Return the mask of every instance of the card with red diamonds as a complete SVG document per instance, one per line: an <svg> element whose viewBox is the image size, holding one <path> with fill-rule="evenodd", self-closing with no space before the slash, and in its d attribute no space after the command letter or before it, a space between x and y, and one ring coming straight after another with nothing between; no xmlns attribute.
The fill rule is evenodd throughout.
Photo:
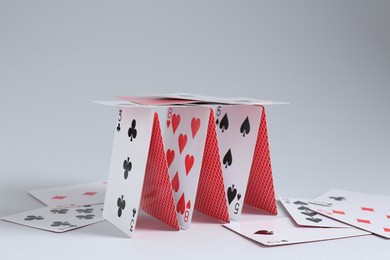
<svg viewBox="0 0 390 260"><path fill-rule="evenodd" d="M89 205L71 208L57 208L45 207L9 216L2 218L3 220L39 229L60 233L96 223L104 220L102 216L103 204L96 205Z"/></svg>
<svg viewBox="0 0 390 260"><path fill-rule="evenodd" d="M97 182L75 185L59 187L44 189L30 190L29 194L36 198L47 206L51 207L60 208L74 207L78 206L87 205L100 204L104 202L105 195L106 191L107 181L97 181Z"/></svg>
<svg viewBox="0 0 390 260"><path fill-rule="evenodd" d="M390 238L390 197L383 196L332 189L310 202L310 209L347 224L373 233L386 238Z"/></svg>

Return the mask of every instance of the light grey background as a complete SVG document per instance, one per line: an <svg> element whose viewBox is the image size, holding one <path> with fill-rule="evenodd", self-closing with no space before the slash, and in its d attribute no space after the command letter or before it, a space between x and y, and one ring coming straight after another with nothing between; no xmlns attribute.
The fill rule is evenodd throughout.
<svg viewBox="0 0 390 260"><path fill-rule="evenodd" d="M242 96L292 102L286 106L267 107L272 161L277 195L311 198L333 188L390 195L390 124L389 120L390 98L390 1L231 1L28 1L0 0L0 217L40 207L40 203L27 195L26 190L92 181L107 178L115 119L114 109L92 104L90 100L106 100L118 95L182 92L220 96ZM0 259L63 258L126 259L130 257L195 258L303 258L385 258L390 256L389 241L374 236L275 248L266 248L240 237L201 215L195 215L193 229L183 232L170 232L161 224L145 216L139 220L135 239L127 240L107 222L64 234L53 234L0 221ZM244 209L243 221L268 218L251 209ZM281 208L279 216L286 215Z"/></svg>

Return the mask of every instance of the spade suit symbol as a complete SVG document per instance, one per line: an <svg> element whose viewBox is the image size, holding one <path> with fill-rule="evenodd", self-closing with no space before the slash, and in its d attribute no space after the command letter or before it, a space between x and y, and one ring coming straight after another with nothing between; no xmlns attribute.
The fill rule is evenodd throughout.
<svg viewBox="0 0 390 260"><path fill-rule="evenodd" d="M225 114L221 120L219 126L219 127L222 131L223 132L229 128L229 122L228 117L226 112Z"/></svg>
<svg viewBox="0 0 390 260"><path fill-rule="evenodd" d="M231 149L229 149L227 153L225 155L223 159L223 163L225 166L225 168L228 168L226 167L231 166L232 162L232 156Z"/></svg>
<svg viewBox="0 0 390 260"><path fill-rule="evenodd" d="M237 190L234 186L236 185L231 185L233 186L229 187L227 191L228 202L229 206L235 198L237 194Z"/></svg>
<svg viewBox="0 0 390 260"><path fill-rule="evenodd" d="M243 122L240 128L241 135L242 133L244 138L246 134L249 134L250 130L250 124L249 119L247 116L246 118Z"/></svg>

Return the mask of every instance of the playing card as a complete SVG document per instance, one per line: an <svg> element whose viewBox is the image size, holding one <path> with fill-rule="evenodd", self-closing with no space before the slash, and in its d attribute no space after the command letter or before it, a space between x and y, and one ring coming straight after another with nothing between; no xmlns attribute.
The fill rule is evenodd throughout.
<svg viewBox="0 0 390 260"><path fill-rule="evenodd" d="M188 104L195 103L198 101L189 100L174 98L167 98L159 96L120 96L116 98L129 101L137 104L146 105L151 105L156 106L160 105L181 104Z"/></svg>
<svg viewBox="0 0 390 260"><path fill-rule="evenodd" d="M103 204L98 204L96 205L91 205L69 208L57 208L45 207L9 216L2 218L3 220L35 228L56 232L60 233L102 221L104 220L102 216Z"/></svg>
<svg viewBox="0 0 390 260"><path fill-rule="evenodd" d="M85 205L102 204L104 201L105 193L106 191L107 181L99 181L97 182L68 186L52 188L44 189L33 190L29 191L30 195L36 198L46 205L50 207L64 208Z"/></svg>
<svg viewBox="0 0 390 260"><path fill-rule="evenodd" d="M143 184L150 142L153 119L153 111L145 107L119 107L115 131L113 149L107 191L106 193L103 217L131 237L134 231L139 209L140 200Z"/></svg>
<svg viewBox="0 0 390 260"><path fill-rule="evenodd" d="M269 147L266 115L265 108L263 106L262 111L261 118L254 154L245 197L245 204L252 206L274 215L277 215L277 208L273 181L270 152Z"/></svg>
<svg viewBox="0 0 390 260"><path fill-rule="evenodd" d="M171 178L172 187L180 226L183 230L189 228L191 220L196 197L196 194L202 162L207 130L209 114L210 112L209 108L198 106L176 106L167 108L166 124L164 126L163 137L169 174Z"/></svg>
<svg viewBox="0 0 390 260"><path fill-rule="evenodd" d="M311 201L310 209L342 222L362 229L386 238L390 238L390 197L339 190L333 189L323 194Z"/></svg>
<svg viewBox="0 0 390 260"><path fill-rule="evenodd" d="M227 204L227 201L222 172L220 161L220 156L218 146L217 135L215 125L214 111L210 109L208 124L208 127L201 171L199 178L199 182L197 192L195 205L195 209L204 214L212 217L226 223L230 222Z"/></svg>
<svg viewBox="0 0 390 260"><path fill-rule="evenodd" d="M248 105L267 105L284 104L288 104L288 102L279 102L256 99L244 97L217 97L200 95L185 93L174 93L172 94L159 95L158 97L161 98L171 99L176 102L178 101L184 103L184 102L191 103L208 103L212 104L215 103L225 104ZM151 95L150 97L156 97Z"/></svg>
<svg viewBox="0 0 390 260"><path fill-rule="evenodd" d="M365 231L353 228L329 228L307 227L301 227L296 225L288 218L271 218L273 219L253 222L233 222L229 224L224 224L224 226L241 235L267 246L274 246L292 244L318 241L351 237L364 235L368 235L371 233Z"/></svg>
<svg viewBox="0 0 390 260"><path fill-rule="evenodd" d="M238 220L240 216L244 200L255 148L261 116L262 106L252 106L236 105L234 106L226 105L224 106L219 106L215 109L215 113L218 143L220 154L221 163L227 199L230 218L234 220Z"/></svg>
<svg viewBox="0 0 390 260"><path fill-rule="evenodd" d="M310 205L309 200L302 199L281 197L280 200L282 204L297 224L301 226L322 227L350 227L350 226L322 215L310 209Z"/></svg>
<svg viewBox="0 0 390 260"><path fill-rule="evenodd" d="M145 212L173 228L175 230L180 230L179 224L176 211L176 207L172 191L171 179L169 175L165 152L158 113L154 113L154 117L152 133L149 150L141 198L141 209Z"/></svg>

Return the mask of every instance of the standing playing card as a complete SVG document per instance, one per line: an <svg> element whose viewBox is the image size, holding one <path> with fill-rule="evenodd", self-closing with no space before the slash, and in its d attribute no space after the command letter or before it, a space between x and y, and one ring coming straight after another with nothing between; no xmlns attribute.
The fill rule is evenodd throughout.
<svg viewBox="0 0 390 260"><path fill-rule="evenodd" d="M265 109L262 105L262 111L260 124L251 168L245 199L246 204L262 210L271 214L276 215L277 213L276 200L275 196L272 172L271 161L268 139L268 135L266 117Z"/></svg>
<svg viewBox="0 0 390 260"><path fill-rule="evenodd" d="M84 205L102 204L104 201L105 193L106 191L107 181L98 181L98 182L76 185L60 187L46 189L42 189L29 191L31 195L39 200L46 205L50 207L55 207L59 208L68 207L72 207Z"/></svg>
<svg viewBox="0 0 390 260"><path fill-rule="evenodd" d="M144 182L142 190L141 201L141 207L143 211L165 223L176 230L180 230L180 228L177 216L175 203L172 191L172 187L168 169L163 141L158 113L154 113L154 117L152 134L150 143Z"/></svg>
<svg viewBox="0 0 390 260"><path fill-rule="evenodd" d="M121 130L115 132L112 156L107 191L106 193L103 217L131 237L134 231L139 208L140 200L144 178L151 135L153 120L153 111L144 107L120 107L118 113L118 122L120 118Z"/></svg>
<svg viewBox="0 0 390 260"><path fill-rule="evenodd" d="M132 103L112 102L100 102L101 104L120 107L115 127L116 134L127 130L126 121L123 116L126 107L130 110L141 107L149 109L156 112L163 111L161 118L168 114L167 119L160 122L158 114L155 114L151 139L149 144L149 151L141 198L141 207L146 212L174 228L178 228L178 220L181 228L185 229L189 227L194 206L197 210L224 222L229 222L228 206L233 219L238 219L244 202L250 205L276 215L276 207L271 168L265 112L262 101L239 98L216 98L184 94L172 95L129 97L119 97ZM130 178L134 168L134 160L129 156L122 160L124 179ZM122 193L116 200L117 214L120 219L129 202ZM139 134L138 123L132 121L128 133L131 143ZM218 118L221 111L214 116L212 108L218 104L232 116ZM224 188L224 180L233 177ZM220 131L225 133L223 138L219 136ZM201 117L196 114L203 109ZM222 149L228 146L227 150L222 153ZM167 186L167 174L170 179ZM142 104L147 106L139 106L134 103ZM219 147L219 141L224 142ZM118 151L113 151L113 157ZM177 218L172 218L177 212ZM172 103L173 107L166 107ZM115 211L106 214L112 215ZM172 189L169 194L168 189Z"/></svg>
<svg viewBox="0 0 390 260"><path fill-rule="evenodd" d="M215 126L214 111L210 109L206 142L204 149L203 160L196 197L195 209L207 215L226 223L230 223L225 190L218 146L217 135Z"/></svg>
<svg viewBox="0 0 390 260"><path fill-rule="evenodd" d="M1 218L4 219L3 220L35 228L56 232L60 233L102 221L104 220L102 216L103 204L98 204L96 205L91 205L69 208L54 208L46 207L33 210Z"/></svg>
<svg viewBox="0 0 390 260"><path fill-rule="evenodd" d="M179 222L181 228L188 229L191 222L201 168L209 118L209 108L198 106L177 106L168 108L164 134L163 138L165 146L169 174L171 178L172 188L176 206L176 210Z"/></svg>
<svg viewBox="0 0 390 260"><path fill-rule="evenodd" d="M297 224L301 226L322 227L344 227L348 228L349 226L338 221L336 221L320 214L311 210L309 200L282 197L280 200L282 204Z"/></svg>
<svg viewBox="0 0 390 260"><path fill-rule="evenodd" d="M373 233L386 238L390 238L390 197L368 194L338 190L330 190L311 201L312 206L309 207L315 211L342 222Z"/></svg>
<svg viewBox="0 0 390 260"><path fill-rule="evenodd" d="M221 157L221 163L225 186L230 219L238 220L240 216L244 200L252 163L255 146L257 139L261 116L262 106L227 106L218 106L216 110L216 124L219 149Z"/></svg>
<svg viewBox="0 0 390 260"><path fill-rule="evenodd" d="M241 235L267 246L275 246L319 241L343 238L366 235L369 235L370 233L354 228L329 228L301 227L297 226L288 218L272 218L274 219L252 222L235 222L228 224L224 224L224 226Z"/></svg>

